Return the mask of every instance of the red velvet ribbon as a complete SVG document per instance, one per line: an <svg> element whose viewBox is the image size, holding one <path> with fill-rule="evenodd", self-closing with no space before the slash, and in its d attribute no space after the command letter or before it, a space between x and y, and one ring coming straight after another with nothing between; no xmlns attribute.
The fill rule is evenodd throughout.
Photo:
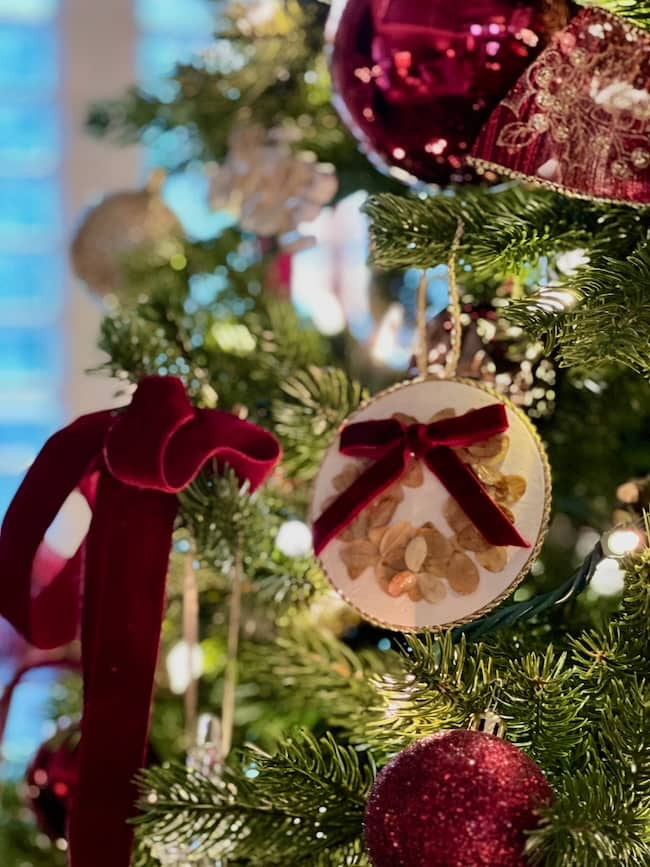
<svg viewBox="0 0 650 867"><path fill-rule="evenodd" d="M84 692L79 784L73 798L68 834L70 867L129 867L133 835L129 824L137 794L133 778L145 761L150 709L164 607L167 566L177 508L177 494L191 482L210 458L218 467L227 464L254 489L266 479L280 458L280 446L271 434L228 413L193 408L179 379L150 376L142 381L125 411L104 411L82 417L49 439L27 474L8 511L0 533L0 612L31 643L46 650L70 643L81 632ZM91 526L84 546L69 561L39 557L42 538L69 494L77 487L87 491L92 477L98 476Z"/></svg>
<svg viewBox="0 0 650 867"><path fill-rule="evenodd" d="M496 546L530 547L494 501L472 470L458 457L453 448L466 447L482 442L508 429L508 420L504 404L494 404L467 413L461 416L434 422L428 425L415 423L409 426L394 418L350 424L342 430L340 441L340 452L351 457L371 459L375 462L315 521L313 529L314 547L317 555L374 500L404 474L413 455L419 458L440 481L489 543Z"/></svg>

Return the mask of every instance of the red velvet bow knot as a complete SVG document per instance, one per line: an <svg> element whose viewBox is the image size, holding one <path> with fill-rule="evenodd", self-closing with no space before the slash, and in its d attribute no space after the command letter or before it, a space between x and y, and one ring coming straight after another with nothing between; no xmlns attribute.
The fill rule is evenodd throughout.
<svg viewBox="0 0 650 867"><path fill-rule="evenodd" d="M40 452L12 502L0 532L0 612L32 645L51 649L78 638L81 618L84 695L79 782L73 798L68 832L70 867L129 867L133 833L127 821L132 815L137 794L132 778L143 765L147 744L150 709L164 607L167 565L178 504L175 495L194 479L207 461L230 465L254 490L268 477L281 456L279 445L271 434L224 411L193 409L181 382L175 378L147 377L140 384L129 407L120 412L105 411L84 416L53 436ZM42 538L71 491L78 486L91 502L93 517L84 547L68 561L42 547Z"/></svg>
<svg viewBox="0 0 650 867"><path fill-rule="evenodd" d="M504 404L493 404L456 417L425 424L419 423L407 425L394 418L353 423L343 429L340 439L340 451L347 456L370 459L375 461L314 523L313 531L315 552L319 554L327 544L355 519L359 513L403 475L412 456L420 458L454 498L490 544L500 546L530 547L489 494L474 472L458 456L452 449L475 445L507 430L509 425Z"/></svg>

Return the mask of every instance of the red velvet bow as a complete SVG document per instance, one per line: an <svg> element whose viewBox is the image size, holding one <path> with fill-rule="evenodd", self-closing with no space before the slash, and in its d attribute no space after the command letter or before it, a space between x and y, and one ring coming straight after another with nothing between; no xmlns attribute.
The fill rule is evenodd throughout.
<svg viewBox="0 0 650 867"><path fill-rule="evenodd" d="M341 432L340 451L347 456L371 459L375 461L315 522L313 532L315 550L318 555L331 540L353 521L360 512L403 475L412 456L422 459L431 472L437 477L490 544L500 546L530 547L494 501L475 474L451 449L458 447L467 447L486 440L509 429L505 407L501 404L494 404L456 417L431 423L406 425L395 418L355 423L348 426Z"/></svg>
<svg viewBox="0 0 650 867"><path fill-rule="evenodd" d="M136 795L133 777L143 764L147 743L151 699L163 616L167 566L177 508L176 494L190 483L209 459L228 465L254 489L266 479L280 458L280 448L273 435L222 411L193 409L179 379L150 376L142 381L125 411L104 411L82 417L50 438L27 474L8 511L0 533L0 612L34 645L48 650L76 639L81 619L84 695L79 784L73 799L68 835L71 867L129 867L133 833L127 822L133 814ZM44 534L73 488L87 487L94 472L99 471L92 521L85 545L71 560L42 559L38 552Z"/></svg>

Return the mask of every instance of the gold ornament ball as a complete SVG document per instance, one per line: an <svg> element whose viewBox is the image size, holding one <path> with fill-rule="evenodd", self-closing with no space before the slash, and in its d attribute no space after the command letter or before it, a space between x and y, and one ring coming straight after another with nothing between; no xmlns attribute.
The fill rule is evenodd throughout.
<svg viewBox="0 0 650 867"><path fill-rule="evenodd" d="M165 173L156 172L143 190L122 191L108 195L85 216L72 243L70 253L74 274L87 285L88 291L101 298L112 294L124 302L125 284L123 266L124 258L138 247L150 248L182 236L182 228L176 216L161 199L160 192Z"/></svg>

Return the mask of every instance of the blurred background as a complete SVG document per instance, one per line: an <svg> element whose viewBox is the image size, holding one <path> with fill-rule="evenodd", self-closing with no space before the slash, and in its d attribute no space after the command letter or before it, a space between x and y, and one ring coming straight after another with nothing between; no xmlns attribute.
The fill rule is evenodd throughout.
<svg viewBox="0 0 650 867"><path fill-rule="evenodd" d="M66 249L82 214L107 192L140 186L153 167L164 163L164 142L150 150L112 147L89 136L83 128L90 103L98 99L117 96L136 80L158 95L165 92L164 78L176 65L210 43L217 3L201 0L0 0L0 517L4 512L19 482L45 439L68 419L108 404L115 388L107 378L87 376L86 371L101 361L95 343L101 308L71 277ZM3 773L18 774L46 735L43 702L48 700L41 683L53 675L46 670L31 673L17 689L4 746L7 761ZM190 232L199 237L217 232L224 220L207 209L203 175L190 170L167 187L164 194ZM16 641L3 624L0 634L0 674L4 685L15 665Z"/></svg>
<svg viewBox="0 0 650 867"><path fill-rule="evenodd" d="M20 481L46 438L70 419L114 402L115 384L106 377L91 376L86 372L103 362L95 343L103 308L70 273L68 246L84 214L109 192L141 188L154 170L176 162L184 144L177 132L158 136L145 147L118 147L92 136L85 128L90 106L98 100L116 98L135 82L162 101L174 99L174 83L167 80L178 62L188 62L209 48L222 2L213 0L11 0L0 0L0 519L4 513ZM308 230L319 242L292 259L291 276L294 303L324 334L333 335L348 327L359 340L368 340L371 331L365 222L358 209L364 194L356 194L323 213ZM46 721L51 694L42 683L54 680L50 668L30 672L16 688L5 739L3 775L19 776L39 744L51 734ZM205 167L191 164L166 181L163 198L181 220L188 237L201 240L217 236L233 219L209 208ZM373 344L377 360L399 370L408 366L412 333L408 328L401 345L395 336L401 325L388 318ZM0 627L0 686L7 685L26 649L4 622Z"/></svg>

